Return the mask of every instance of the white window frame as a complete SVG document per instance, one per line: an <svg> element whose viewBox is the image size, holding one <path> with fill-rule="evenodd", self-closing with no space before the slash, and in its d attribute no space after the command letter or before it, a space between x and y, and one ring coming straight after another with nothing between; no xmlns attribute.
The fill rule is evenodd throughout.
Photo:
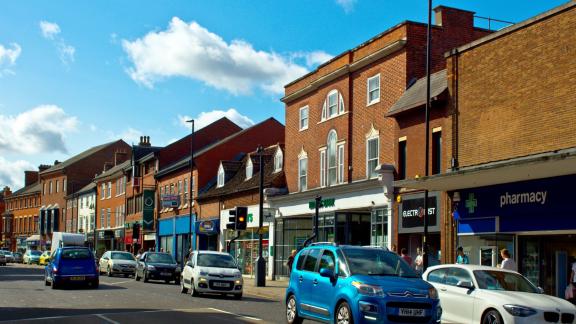
<svg viewBox="0 0 576 324"><path fill-rule="evenodd" d="M337 144L337 168L338 166L337 173L337 183L344 183L344 144Z"/></svg>
<svg viewBox="0 0 576 324"><path fill-rule="evenodd" d="M307 189L307 180L308 164L308 160L307 156L305 156L298 159L298 187L299 191L306 191ZM304 163L305 164L306 172L302 174L302 163ZM304 185L302 185L302 179L304 179Z"/></svg>
<svg viewBox="0 0 576 324"><path fill-rule="evenodd" d="M52 194L53 192L53 183L51 180L49 183L49 194Z"/></svg>
<svg viewBox="0 0 576 324"><path fill-rule="evenodd" d="M336 89L334 89L329 92L325 98L323 106L321 120L324 121L333 118L337 117L345 112L345 107L343 98L341 93ZM330 115L330 107L334 107L329 105L329 98L334 95L336 95L336 106L334 114Z"/></svg>
<svg viewBox="0 0 576 324"><path fill-rule="evenodd" d="M67 179L63 179L62 181L63 185L63 192L66 193L67 189Z"/></svg>
<svg viewBox="0 0 576 324"><path fill-rule="evenodd" d="M224 186L225 182L225 176L224 169L221 163L218 170L217 183L217 188Z"/></svg>
<svg viewBox="0 0 576 324"><path fill-rule="evenodd" d="M309 121L309 106L305 106L299 109L299 130L302 131L308 129ZM303 114L304 110L306 112L306 116L307 117L303 118ZM303 125L303 121L305 121L305 125Z"/></svg>
<svg viewBox="0 0 576 324"><path fill-rule="evenodd" d="M367 106L380 102L381 92L380 93L381 86L381 82L380 73L376 75L371 77L367 79ZM378 81L378 87L375 89L370 90L370 81L375 79L379 80ZM370 93L377 91L378 95L376 99L372 100L370 100Z"/></svg>
<svg viewBox="0 0 576 324"><path fill-rule="evenodd" d="M325 187L327 182L326 179L327 172L326 171L326 148L323 148L320 152L320 185L321 187Z"/></svg>
<svg viewBox="0 0 576 324"><path fill-rule="evenodd" d="M111 181L108 182L108 187L107 198L111 198L112 186Z"/></svg>
<svg viewBox="0 0 576 324"><path fill-rule="evenodd" d="M101 196L101 200L105 199L106 197L107 192L106 188L106 184L104 181L101 185L101 192L102 192Z"/></svg>
<svg viewBox="0 0 576 324"><path fill-rule="evenodd" d="M370 170L370 162L376 160L376 166L378 166L380 162L379 163L380 147L380 141L379 137L370 137L372 138L367 138L366 143L366 176L369 180L371 178L375 178L379 175L371 173L375 170ZM370 159L370 153L369 151L370 145L369 145L371 141L376 141L377 145L376 146L377 153L376 151L376 158L374 158Z"/></svg>
<svg viewBox="0 0 576 324"><path fill-rule="evenodd" d="M281 171L283 167L283 153L281 149L279 147L275 154L274 159L274 171L275 173Z"/></svg>
<svg viewBox="0 0 576 324"><path fill-rule="evenodd" d="M247 162L246 169L246 179L244 180L248 180L252 178L253 174L253 165L251 157L249 157Z"/></svg>
<svg viewBox="0 0 576 324"><path fill-rule="evenodd" d="M326 167L326 184L329 186L334 185L338 183L338 138L337 134L335 130L332 130L328 133L327 140ZM333 150L334 158L334 166L330 165L330 158L331 150ZM331 182L330 173L332 170L335 172L335 176L334 183ZM331 143L330 137L334 137L333 143Z"/></svg>

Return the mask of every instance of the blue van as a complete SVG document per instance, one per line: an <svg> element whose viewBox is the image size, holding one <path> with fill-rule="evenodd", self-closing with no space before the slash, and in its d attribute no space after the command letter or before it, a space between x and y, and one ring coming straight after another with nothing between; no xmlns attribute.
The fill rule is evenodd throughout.
<svg viewBox="0 0 576 324"><path fill-rule="evenodd" d="M286 318L288 323L302 323L304 318L322 322L342 324L357 323L436 323L440 321L442 310L439 304L438 294L435 288L420 277L396 254L381 248L350 246L340 246L329 243L316 243L301 250L296 256L285 297L286 307Z"/></svg>
<svg viewBox="0 0 576 324"><path fill-rule="evenodd" d="M99 274L93 253L89 248L72 246L73 247L61 247L56 249L50 258L50 262L45 268L45 286L51 286L55 289L66 284L86 284L93 288L98 288L99 284Z"/></svg>

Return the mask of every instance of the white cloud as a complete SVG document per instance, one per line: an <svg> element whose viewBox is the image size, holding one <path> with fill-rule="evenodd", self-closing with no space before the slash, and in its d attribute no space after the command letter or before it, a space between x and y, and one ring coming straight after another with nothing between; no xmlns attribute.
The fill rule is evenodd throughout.
<svg viewBox="0 0 576 324"><path fill-rule="evenodd" d="M0 156L0 190L5 186L9 186L13 192L23 187L24 185L24 171L29 170L36 170L37 168L33 166L30 162L24 160L10 161L6 160L4 157Z"/></svg>
<svg viewBox="0 0 576 324"><path fill-rule="evenodd" d="M355 3L356 5L357 0L336 0L336 3L342 7L346 13L350 13L354 8Z"/></svg>
<svg viewBox="0 0 576 324"><path fill-rule="evenodd" d="M276 53L254 49L250 43L242 40L234 40L227 42L220 36L211 32L195 22L187 23L174 16L166 30L160 31L152 31L144 36L133 41L122 40L123 47L133 65L127 71L132 79L138 83L150 87L161 80L172 77L183 77L201 81L210 86L219 89L235 94L249 94L256 88L277 94L283 93L283 86L308 72L308 68L292 62L289 58Z"/></svg>
<svg viewBox="0 0 576 324"><path fill-rule="evenodd" d="M58 24L46 21L40 21L39 25L44 38L51 40L54 44L58 52L60 60L65 66L69 66L70 63L74 62L76 49L74 47L66 43L64 39L60 36L61 30Z"/></svg>
<svg viewBox="0 0 576 324"><path fill-rule="evenodd" d="M60 107L53 105L42 105L14 116L0 115L0 152L9 152L27 154L31 154L58 152L67 153L67 151L64 140L66 134L76 130L78 123L77 117L70 116Z"/></svg>
<svg viewBox="0 0 576 324"><path fill-rule="evenodd" d="M58 24L46 21L40 21L39 25L43 36L47 39L53 39L61 32L60 28Z"/></svg>
<svg viewBox="0 0 576 324"><path fill-rule="evenodd" d="M9 47L5 47L0 43L0 77L7 74L14 74L14 72L8 68L13 66L16 62L21 53L21 48L19 44L15 43L11 43Z"/></svg>
<svg viewBox="0 0 576 324"><path fill-rule="evenodd" d="M140 141L140 136L143 136L143 132L139 130L129 127L129 128L118 134L112 133L114 132L109 132L109 136L111 140L120 139L118 138L123 139L126 143L135 145L139 143Z"/></svg>
<svg viewBox="0 0 576 324"><path fill-rule="evenodd" d="M242 128L246 128L255 124L250 118L241 114L233 108L231 108L226 111L220 110L215 110L207 112L201 112L198 116L194 118L195 125L195 130L202 128L221 118L226 117L235 123ZM190 123L185 122L193 117L187 116L178 115L178 120L181 125L186 128L190 130Z"/></svg>
<svg viewBox="0 0 576 324"><path fill-rule="evenodd" d="M310 68L312 68L320 64L321 64L325 63L333 58L333 56L323 51L315 51L311 52L297 52L292 55L293 58L296 59L300 58L304 59L306 65Z"/></svg>

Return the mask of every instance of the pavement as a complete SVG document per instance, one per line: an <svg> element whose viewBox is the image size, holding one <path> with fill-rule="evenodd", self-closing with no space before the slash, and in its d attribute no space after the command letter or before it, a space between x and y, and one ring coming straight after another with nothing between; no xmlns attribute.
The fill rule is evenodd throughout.
<svg viewBox="0 0 576 324"><path fill-rule="evenodd" d="M266 298L281 302L283 302L285 296L285 292L288 285L288 279L272 280L266 280L265 287L256 287L255 282L255 278L246 276L244 278L244 294Z"/></svg>

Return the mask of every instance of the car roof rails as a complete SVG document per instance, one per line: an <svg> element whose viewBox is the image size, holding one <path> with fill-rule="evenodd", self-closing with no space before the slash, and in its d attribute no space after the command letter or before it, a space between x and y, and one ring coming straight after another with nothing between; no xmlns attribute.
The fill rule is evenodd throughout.
<svg viewBox="0 0 576 324"><path fill-rule="evenodd" d="M316 243L312 243L308 246L320 246L325 245L334 246L338 246L338 243L332 242L314 242Z"/></svg>

